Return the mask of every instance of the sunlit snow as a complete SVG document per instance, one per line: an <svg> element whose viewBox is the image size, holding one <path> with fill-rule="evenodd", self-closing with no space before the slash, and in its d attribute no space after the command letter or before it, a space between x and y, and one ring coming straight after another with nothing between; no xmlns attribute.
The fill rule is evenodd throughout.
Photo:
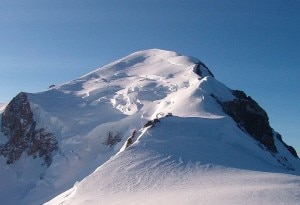
<svg viewBox="0 0 300 205"><path fill-rule="evenodd" d="M295 171L285 169L274 157L247 134L239 129L234 121L224 113L211 94L225 101L235 99L229 89L210 75L210 71L201 63L201 76L196 74L195 70L200 61L194 58L182 56L174 52L152 49L137 52L96 70L78 79L53 87L46 91L28 95L37 125L55 134L59 142L59 150L54 157L53 162L49 168L40 165L40 161L24 156L14 165L7 166L4 158L0 156L0 198L8 204L39 204L50 201L46 204L296 204L300 199L300 166L299 159L294 158L279 141L275 141L280 155L292 163ZM107 142L109 134L120 137L119 143L109 146ZM143 127L146 122L155 118L161 118L153 127ZM126 148L126 142L135 130L137 134L132 145ZM52 200L57 194L61 194Z"/></svg>

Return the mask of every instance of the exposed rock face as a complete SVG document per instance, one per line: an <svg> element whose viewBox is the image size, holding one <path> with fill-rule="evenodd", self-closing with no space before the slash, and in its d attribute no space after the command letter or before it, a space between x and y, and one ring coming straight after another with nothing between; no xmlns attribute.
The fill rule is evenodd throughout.
<svg viewBox="0 0 300 205"><path fill-rule="evenodd" d="M282 136L278 133L276 133L276 138L277 136L278 140L282 142L284 146L288 149L291 154L297 158L299 158L296 151L293 147L288 145L282 140Z"/></svg>
<svg viewBox="0 0 300 205"><path fill-rule="evenodd" d="M159 122L161 121L157 118L155 118L155 119L147 121L144 125L143 128L145 128L151 126L152 127L153 126L158 122Z"/></svg>
<svg viewBox="0 0 300 205"><path fill-rule="evenodd" d="M225 113L232 117L235 122L237 123L240 128L247 132L258 141L265 146L267 150L273 153L278 153L277 149L275 145L274 138L273 130L269 124L269 119L266 112L250 97L246 95L243 91L233 90L232 93L236 98L231 101L224 102L217 100L222 107ZM297 158L297 154L295 149L289 146L284 143L289 151ZM283 141L279 138L282 143Z"/></svg>
<svg viewBox="0 0 300 205"><path fill-rule="evenodd" d="M110 145L111 148L113 146L122 140L121 139L120 133L114 134L112 133L114 132L109 131L107 139L106 145Z"/></svg>
<svg viewBox="0 0 300 205"><path fill-rule="evenodd" d="M213 73L212 73L206 65L200 61L195 65L194 70L194 72L201 77L202 77L202 73L203 74L201 70L201 68L205 68L210 76L214 77Z"/></svg>
<svg viewBox="0 0 300 205"><path fill-rule="evenodd" d="M125 147L128 148L131 144L132 146L133 142L137 139L135 139L137 131L135 130L134 130L130 137L127 139Z"/></svg>
<svg viewBox="0 0 300 205"><path fill-rule="evenodd" d="M20 158L23 153L28 153L26 154L34 157L34 158L38 156L43 158L48 167L52 162L52 152L58 150L58 143L55 137L52 133L46 132L43 128L39 129L36 129L36 123L34 119L26 93L21 92L8 104L4 111L2 115L2 119L1 130L8 139L7 143L1 146L0 150L0 154L7 158L7 164L13 163Z"/></svg>

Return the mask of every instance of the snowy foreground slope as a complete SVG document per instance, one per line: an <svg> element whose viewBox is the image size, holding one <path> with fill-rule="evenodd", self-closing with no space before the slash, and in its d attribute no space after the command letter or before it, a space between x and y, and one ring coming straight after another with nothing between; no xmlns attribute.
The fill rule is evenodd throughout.
<svg viewBox="0 0 300 205"><path fill-rule="evenodd" d="M199 119L192 117L185 118L175 117L170 117L163 120L153 128L149 130L139 139L137 143L112 158L93 173L69 190L54 199L46 204L181 204L299 204L299 195L300 177L295 175L279 174L282 170L270 156L264 156L264 152L240 131L232 126L228 119ZM245 138L240 140L240 136Z"/></svg>
<svg viewBox="0 0 300 205"><path fill-rule="evenodd" d="M300 199L300 162L294 149L283 142L281 136L269 127L266 113L250 98L239 91L233 91L217 81L207 67L197 59L180 55L174 52L153 49L137 52L96 70L80 78L35 94L21 93L8 104L2 114L0 138L1 147L0 166L0 198L4 204L98 204L263 204L297 204Z"/></svg>

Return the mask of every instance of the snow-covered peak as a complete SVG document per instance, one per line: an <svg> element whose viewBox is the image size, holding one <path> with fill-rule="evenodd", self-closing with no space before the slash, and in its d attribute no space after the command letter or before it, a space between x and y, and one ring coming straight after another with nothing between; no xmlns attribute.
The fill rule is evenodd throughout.
<svg viewBox="0 0 300 205"><path fill-rule="evenodd" d="M155 49L150 49L138 51L131 54L124 58L131 57L135 57L133 56L137 57L142 56L147 57L156 56L160 56L164 58L168 58L177 56L181 56L181 55L173 51L170 51L161 49L153 48Z"/></svg>
<svg viewBox="0 0 300 205"><path fill-rule="evenodd" d="M198 59L191 57L181 55L175 52L171 51L156 49L147 49L149 50L138 51L120 59L106 66L104 66L104 68L111 69L122 69L125 67L127 68L140 66L138 67L140 67L144 65L149 65L163 62L164 61L174 65L189 66L196 64L200 62Z"/></svg>
<svg viewBox="0 0 300 205"><path fill-rule="evenodd" d="M203 77L208 76L212 76L212 74L204 64L196 58L192 57L184 56L174 52L170 51L155 49L148 49L150 50L139 51L122 58L114 62L109 64L89 73L78 79L67 83L63 85L63 89L68 88L70 91L78 89L78 84L85 82L91 81L97 79L118 80L125 77L134 76L148 75L149 76L154 75L159 77L163 77L167 78L179 73L186 75L188 71L198 69L199 73L197 73Z"/></svg>
<svg viewBox="0 0 300 205"><path fill-rule="evenodd" d="M206 66L198 59L159 49L152 49L136 52L64 84L52 87L46 91L32 94L21 93L25 101L20 103L9 103L10 111L2 115L2 127L9 131L0 134L1 150L17 150L13 165L6 165L8 153L4 153L0 158L0 162L6 169L0 169L0 175L9 185L4 188L5 183L0 183L0 198L11 200L13 204L35 204L39 204L69 188L77 181L81 180L100 166L99 170L105 169L100 165L114 166L114 162L122 167L117 168L127 167L142 176L152 165L145 158L151 157L159 173L164 172L164 163L160 163L159 158L166 159L167 169L179 172L190 166L188 173L213 165L241 169L249 169L257 171L269 171L299 173L300 165L295 152L282 141L281 137L276 137L268 123L268 116L257 103L240 91L233 91L217 80ZM30 126L19 126L17 133L14 128L19 124L24 125L23 118L14 117L14 112L19 112L26 116L30 113ZM47 167L42 165L38 159L44 156L49 157ZM24 198L12 198L9 194L11 190ZM133 170L128 160L134 155L138 161L133 162ZM104 172L117 174L109 168ZM26 145L21 151L16 145ZM116 178L112 186L117 186L118 178ZM258 127L263 129L257 129L253 124L253 119ZM151 181L159 180L162 178L151 178ZM232 159L240 154L240 159ZM105 185L96 190L105 189ZM34 154L29 156L28 150ZM127 183L122 188L127 189ZM51 141L55 148L51 148ZM136 189L143 189L138 185ZM150 184L140 183L146 186ZM165 186L156 182L160 186Z"/></svg>
<svg viewBox="0 0 300 205"><path fill-rule="evenodd" d="M215 81L212 74L204 64L195 58L181 55L174 52L156 49L139 51L118 60L89 73L77 79L52 88L48 91L40 94L31 96L32 101L38 104L47 109L53 107L53 100L41 101L39 95L45 95L49 98L53 99L53 97L62 104L67 103L63 100L72 98L81 109L91 109L91 107L103 106L103 105L115 108L125 115L131 115L135 113L140 113L147 119L152 118L161 112L166 113L171 112L180 116L211 116L219 113L208 114L205 110L199 109L199 103L204 100L202 92L199 88L202 79L209 77L212 79L208 82ZM225 98L230 99L233 97L229 92L225 93ZM187 106L183 106L187 100L194 102ZM64 112L74 105L70 105L70 107L63 106ZM58 94L61 97L57 98Z"/></svg>

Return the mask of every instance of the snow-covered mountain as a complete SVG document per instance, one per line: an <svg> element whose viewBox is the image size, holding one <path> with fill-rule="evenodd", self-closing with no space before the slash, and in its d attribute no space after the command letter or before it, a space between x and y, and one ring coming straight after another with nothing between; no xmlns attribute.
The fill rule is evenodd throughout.
<svg viewBox="0 0 300 205"><path fill-rule="evenodd" d="M34 94L21 92L6 106L1 115L0 150L0 200L6 204L39 204L50 201L46 204L122 204L245 204L296 204L300 199L300 162L294 148L284 143L281 136L270 127L267 114L253 99L241 91L230 89L215 79L210 70L198 59L163 50L153 49L134 53L79 78L61 85L52 86L46 91Z"/></svg>

